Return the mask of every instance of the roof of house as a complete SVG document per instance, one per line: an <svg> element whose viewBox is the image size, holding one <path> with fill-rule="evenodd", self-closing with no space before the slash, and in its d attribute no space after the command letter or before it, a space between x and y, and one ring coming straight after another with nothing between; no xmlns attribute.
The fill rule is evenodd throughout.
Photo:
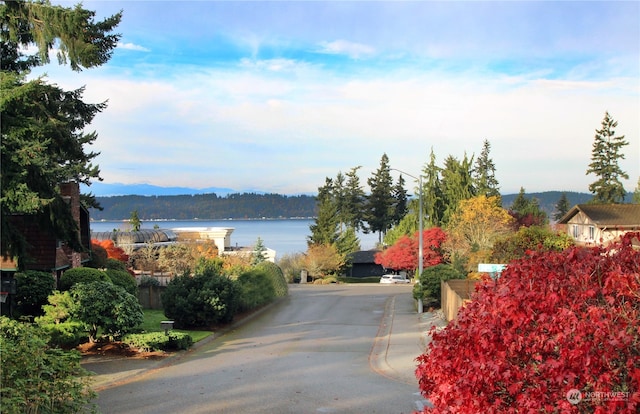
<svg viewBox="0 0 640 414"><path fill-rule="evenodd" d="M575 206L559 220L558 224L566 224L576 215L581 212L585 214L590 220L600 228L611 227L623 228L640 226L640 204L579 204Z"/></svg>
<svg viewBox="0 0 640 414"><path fill-rule="evenodd" d="M379 252L378 250L360 250L362 251L357 251L350 254L351 262L353 264L357 264L374 263L375 254Z"/></svg>
<svg viewBox="0 0 640 414"><path fill-rule="evenodd" d="M172 242L177 240L177 236L174 231L166 229L142 229L137 231L118 231L96 232L91 232L91 239L100 241L105 240L114 240L118 245L131 244L159 243L166 242Z"/></svg>

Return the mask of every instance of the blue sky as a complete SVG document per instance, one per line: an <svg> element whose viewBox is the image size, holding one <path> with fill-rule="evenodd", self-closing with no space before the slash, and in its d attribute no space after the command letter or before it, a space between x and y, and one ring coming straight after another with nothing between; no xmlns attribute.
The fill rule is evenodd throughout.
<svg viewBox="0 0 640 414"><path fill-rule="evenodd" d="M502 193L555 190L586 192L596 177L586 175L595 132L607 111L618 121L617 135L624 135L629 142L620 165L631 176L623 185L633 192L640 173L640 2L557 2L305 1L301 2L141 1L83 1L84 8L95 10L99 18L124 10L121 42L108 65L78 73L53 64L43 69L51 81L67 88L86 87L85 100L92 102L108 101L108 107L91 125L100 135L92 149L102 152L98 160L105 183L145 183L159 186L218 187L290 194L316 192L326 179L359 165L362 185L378 167L383 153L388 155L391 166L417 176L428 161L432 149L440 166L449 155L459 158L480 154L484 139L488 140ZM69 6L76 2L54 1Z"/></svg>

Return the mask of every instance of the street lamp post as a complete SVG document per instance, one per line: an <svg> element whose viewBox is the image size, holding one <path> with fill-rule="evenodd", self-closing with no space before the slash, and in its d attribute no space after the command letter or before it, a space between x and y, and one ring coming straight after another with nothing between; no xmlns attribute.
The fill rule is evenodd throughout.
<svg viewBox="0 0 640 414"><path fill-rule="evenodd" d="M413 175L397 169L391 169L406 175L418 181L419 185L419 210L418 214L419 218L419 235L418 258L418 279L417 283L420 283L420 277L423 271L423 195L422 176L420 175L417 177ZM423 305L422 298L418 298L418 313L423 313Z"/></svg>

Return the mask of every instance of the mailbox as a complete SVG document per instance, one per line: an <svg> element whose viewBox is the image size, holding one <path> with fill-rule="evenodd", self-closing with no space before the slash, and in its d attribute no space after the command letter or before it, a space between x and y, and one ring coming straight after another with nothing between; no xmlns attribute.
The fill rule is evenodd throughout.
<svg viewBox="0 0 640 414"><path fill-rule="evenodd" d="M165 331L165 335L168 335L168 332L173 329L173 327L174 321L170 321L166 320L167 321L161 321L161 326L164 330Z"/></svg>

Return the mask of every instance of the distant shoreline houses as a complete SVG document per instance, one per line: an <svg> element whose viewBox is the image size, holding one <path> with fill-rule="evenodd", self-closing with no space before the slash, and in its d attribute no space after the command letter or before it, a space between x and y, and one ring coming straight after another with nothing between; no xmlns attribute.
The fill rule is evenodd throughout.
<svg viewBox="0 0 640 414"><path fill-rule="evenodd" d="M122 231L118 230L103 232L91 232L91 239L100 241L107 240L113 240L116 245L120 247L135 250L148 246L151 243L155 246L161 247L176 244L187 241L204 242L213 241L218 249L220 255L249 255L254 253L253 247L245 246L232 246L231 242L231 238L234 228L228 227L179 227L168 229L142 229L138 231ZM275 262L276 251L267 247L263 254L268 261Z"/></svg>

